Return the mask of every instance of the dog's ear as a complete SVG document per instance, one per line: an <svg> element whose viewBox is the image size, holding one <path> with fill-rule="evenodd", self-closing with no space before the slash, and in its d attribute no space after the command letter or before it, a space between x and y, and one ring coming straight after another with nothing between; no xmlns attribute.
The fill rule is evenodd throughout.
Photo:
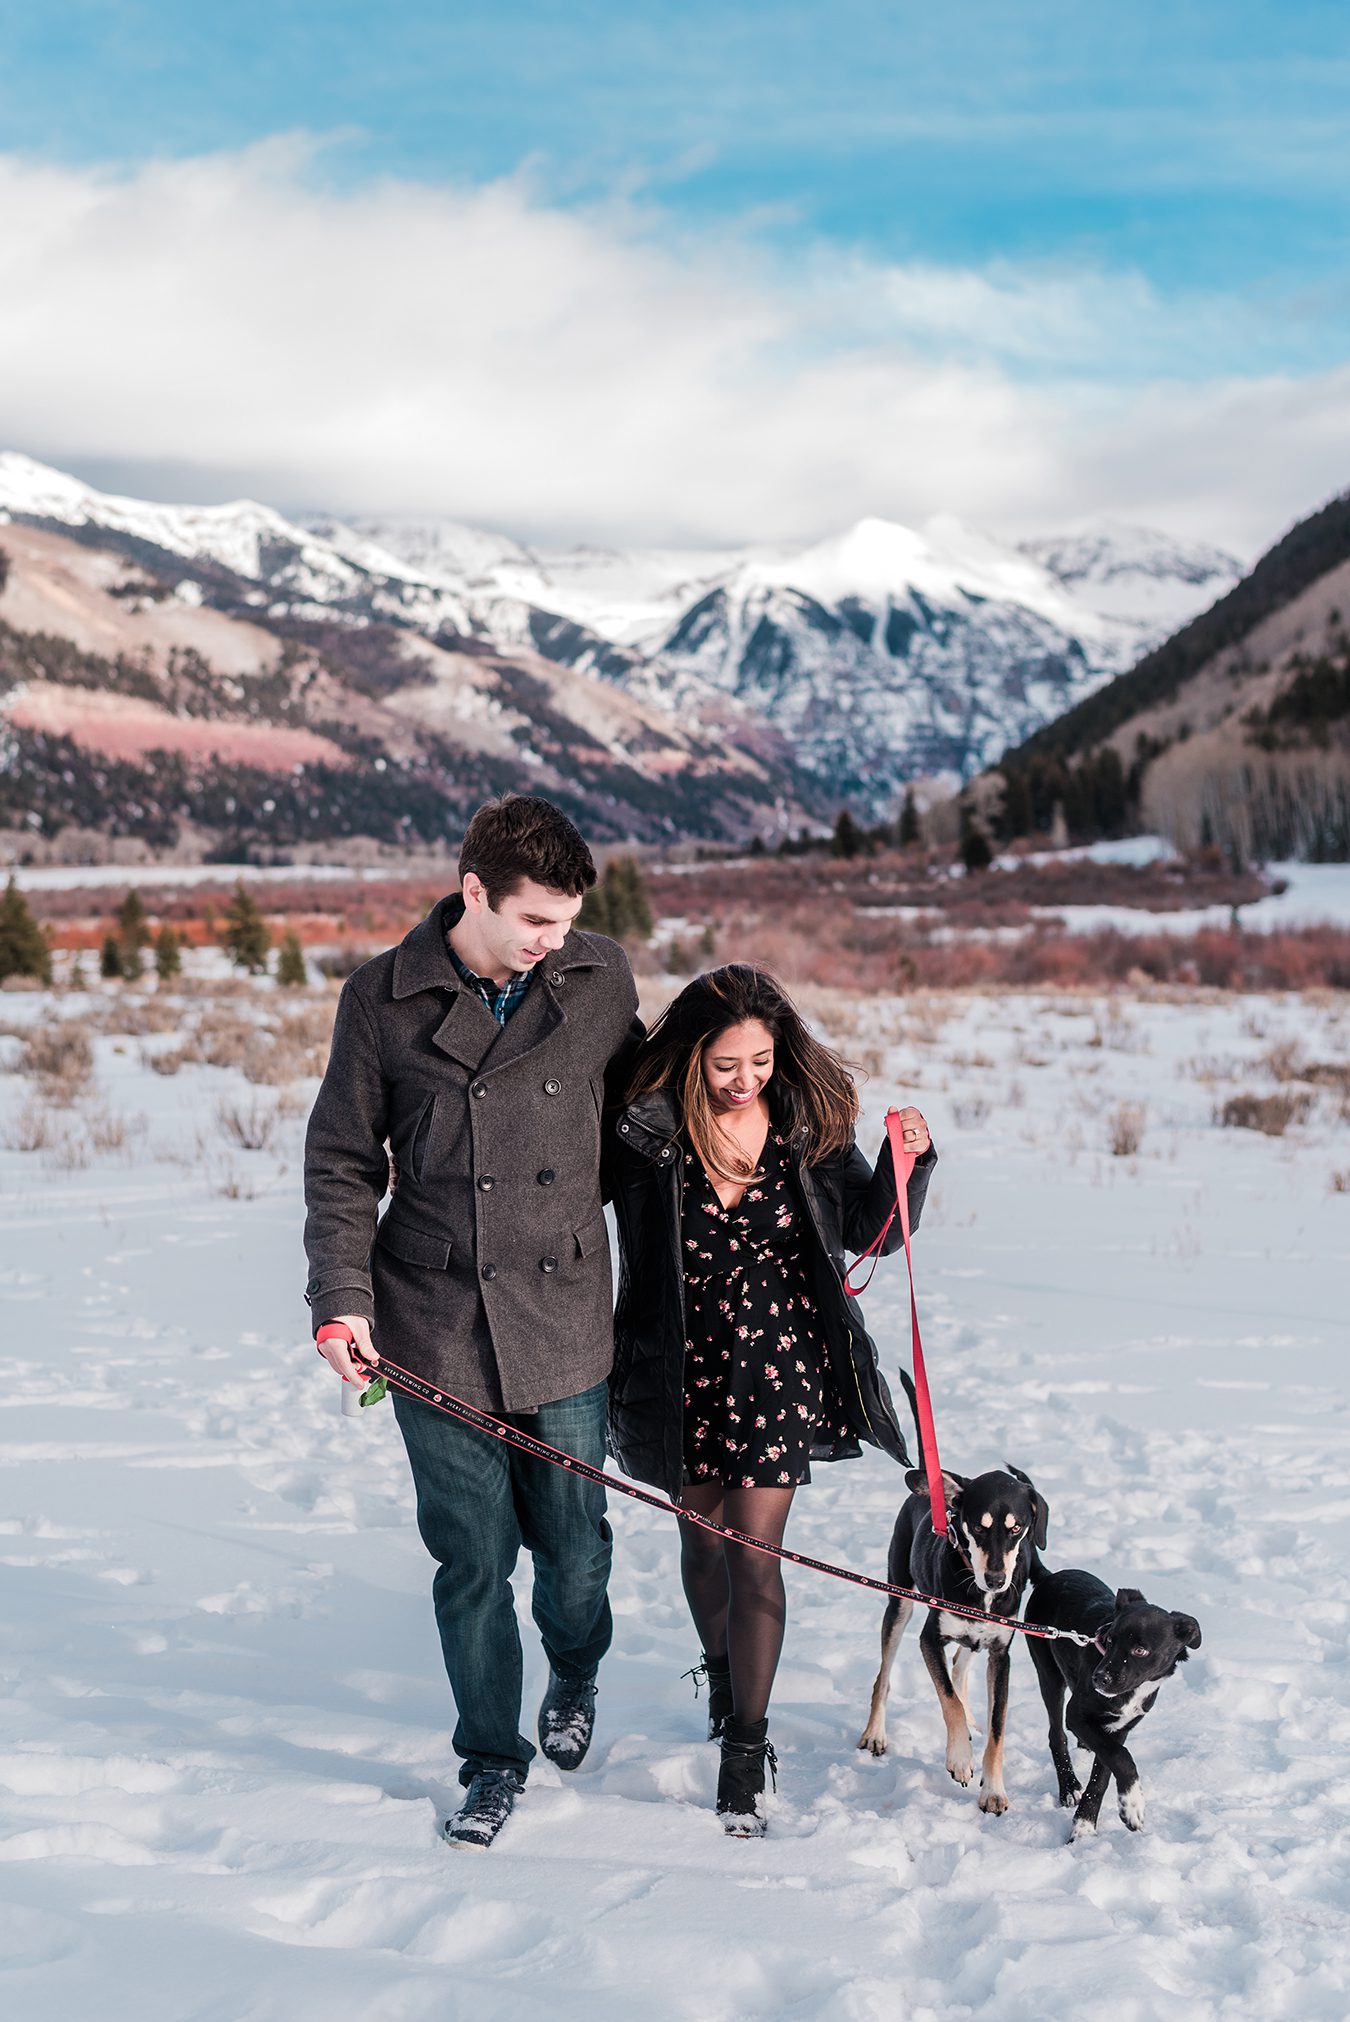
<svg viewBox="0 0 1350 2022"><path fill-rule="evenodd" d="M955 1504L959 1499L961 1490L969 1484L967 1478L956 1475L944 1469L941 1475L948 1504ZM914 1493L929 1499L929 1486L926 1472L920 1469L907 1471L904 1477L907 1487Z"/></svg>
<svg viewBox="0 0 1350 2022"><path fill-rule="evenodd" d="M1115 1606L1117 1613L1129 1607L1147 1605L1145 1597L1140 1590L1132 1589L1122 1589L1117 1591L1115 1598Z"/></svg>
<svg viewBox="0 0 1350 2022"><path fill-rule="evenodd" d="M1173 1613L1171 1618L1175 1633L1187 1649L1199 1649L1202 1640L1200 1627L1194 1618L1182 1613Z"/></svg>
<svg viewBox="0 0 1350 2022"><path fill-rule="evenodd" d="M1006 1464L1006 1471L1025 1486L1030 1493L1033 1509L1033 1539L1038 1550L1046 1550L1048 1535L1048 1522L1049 1512L1048 1503L1026 1473L1010 1464Z"/></svg>

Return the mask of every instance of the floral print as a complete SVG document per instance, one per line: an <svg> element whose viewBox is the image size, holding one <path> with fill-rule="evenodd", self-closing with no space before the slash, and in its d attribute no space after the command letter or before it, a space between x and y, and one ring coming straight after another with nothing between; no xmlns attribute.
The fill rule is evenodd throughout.
<svg viewBox="0 0 1350 2022"><path fill-rule="evenodd" d="M685 1150L683 1222L686 1340L684 1392L684 1465L687 1480L721 1480L727 1487L786 1486L810 1481L809 1458L813 1440L848 1439L849 1429L826 1357L817 1310L811 1297L786 1143L771 1129L760 1161L761 1174L732 1209L724 1207L693 1149Z"/></svg>

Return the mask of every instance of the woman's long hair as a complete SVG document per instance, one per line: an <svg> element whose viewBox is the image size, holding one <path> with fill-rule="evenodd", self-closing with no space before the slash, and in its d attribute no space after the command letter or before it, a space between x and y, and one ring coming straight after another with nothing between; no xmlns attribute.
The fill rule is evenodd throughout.
<svg viewBox="0 0 1350 2022"><path fill-rule="evenodd" d="M806 1164L818 1164L848 1147L859 1111L854 1080L839 1057L812 1036L787 994L770 974L750 964L731 964L693 978L655 1022L638 1053L628 1093L630 1102L660 1089L672 1094L693 1147L709 1172L735 1184L754 1176L719 1124L704 1081L703 1060L709 1045L728 1028L753 1020L762 1022L774 1038L774 1081L782 1091L788 1126L801 1134Z"/></svg>

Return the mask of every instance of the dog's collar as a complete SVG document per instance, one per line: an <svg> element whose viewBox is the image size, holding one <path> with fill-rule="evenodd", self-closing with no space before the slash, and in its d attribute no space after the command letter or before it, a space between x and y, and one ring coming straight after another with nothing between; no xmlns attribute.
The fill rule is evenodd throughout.
<svg viewBox="0 0 1350 2022"><path fill-rule="evenodd" d="M973 1578L973 1564L967 1550L959 1540L955 1518L950 1518L946 1536L947 1543L956 1554Z"/></svg>

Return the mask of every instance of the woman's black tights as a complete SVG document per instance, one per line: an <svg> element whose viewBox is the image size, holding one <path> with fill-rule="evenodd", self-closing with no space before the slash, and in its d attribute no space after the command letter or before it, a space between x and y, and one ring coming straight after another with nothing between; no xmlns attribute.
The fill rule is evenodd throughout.
<svg viewBox="0 0 1350 2022"><path fill-rule="evenodd" d="M705 1654L715 1661L729 1661L735 1714L739 1722L754 1722L765 1718L784 1636L786 1601L780 1560L681 1522L681 1580ZM791 1487L727 1488L713 1481L685 1485L680 1495L683 1506L772 1544L781 1544L795 1488Z"/></svg>

